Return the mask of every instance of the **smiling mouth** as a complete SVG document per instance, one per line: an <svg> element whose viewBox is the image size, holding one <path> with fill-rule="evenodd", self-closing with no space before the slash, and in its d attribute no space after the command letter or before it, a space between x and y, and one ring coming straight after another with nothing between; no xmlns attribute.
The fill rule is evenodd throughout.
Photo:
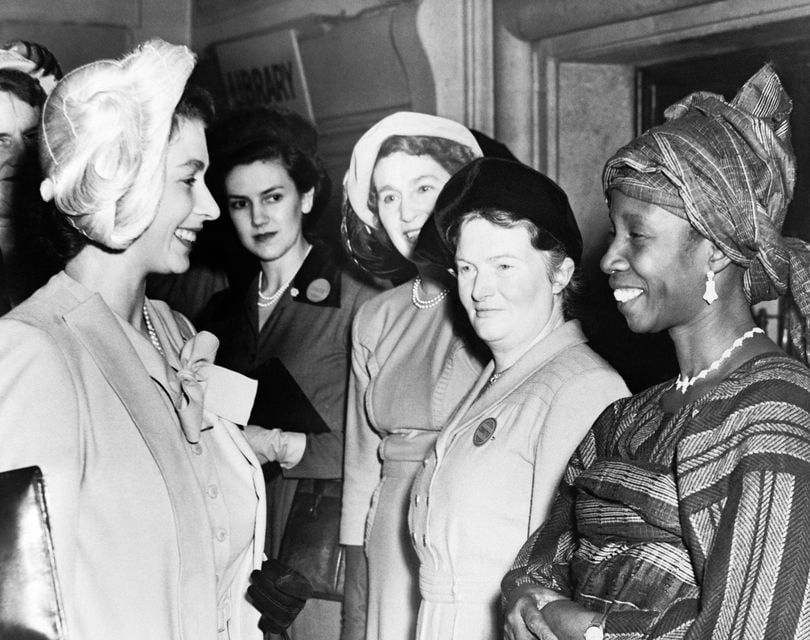
<svg viewBox="0 0 810 640"><path fill-rule="evenodd" d="M421 228L408 231L406 231L403 234L407 241L411 243L415 243L417 241Z"/></svg>
<svg viewBox="0 0 810 640"><path fill-rule="evenodd" d="M639 288L632 288L628 287L626 288L618 288L613 290L614 299L620 303L626 303L640 296L643 292L643 290Z"/></svg>
<svg viewBox="0 0 810 640"><path fill-rule="evenodd" d="M189 229L177 228L174 233L175 237L185 244L190 245L196 241L197 237L197 232Z"/></svg>

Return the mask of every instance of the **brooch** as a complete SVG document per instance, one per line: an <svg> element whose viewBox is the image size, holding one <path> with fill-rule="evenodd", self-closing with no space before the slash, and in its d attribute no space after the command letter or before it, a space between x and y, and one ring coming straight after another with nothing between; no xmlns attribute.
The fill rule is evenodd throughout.
<svg viewBox="0 0 810 640"><path fill-rule="evenodd" d="M476 429L473 436L473 444L478 447L483 445L492 438L497 425L495 418L487 418L482 421Z"/></svg>

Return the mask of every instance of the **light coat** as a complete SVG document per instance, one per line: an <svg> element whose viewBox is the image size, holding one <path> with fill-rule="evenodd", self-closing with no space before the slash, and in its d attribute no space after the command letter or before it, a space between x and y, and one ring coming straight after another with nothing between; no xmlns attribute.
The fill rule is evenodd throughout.
<svg viewBox="0 0 810 640"><path fill-rule="evenodd" d="M0 470L38 464L43 471L59 578L70 637L85 640L200 640L262 638L256 627L259 615L245 599L244 590L250 569L261 565L264 524L263 486L258 463L237 428L232 425L231 441L243 453L255 486L255 534L252 552L244 561L245 580L232 595L230 628L219 633L213 541L205 501L189 457L189 448L166 396L151 377L120 322L99 295L90 292L62 272L0 322Z"/></svg>
<svg viewBox="0 0 810 640"><path fill-rule="evenodd" d="M545 519L567 461L600 412L613 401L629 393L621 377L588 346L578 323L570 320L541 340L495 380L491 380L494 365L490 363L435 443L435 448L414 482L410 508L412 540L420 561L419 582L422 599L416 636L418 640L496 640L501 637L499 614L500 582L525 540Z"/></svg>

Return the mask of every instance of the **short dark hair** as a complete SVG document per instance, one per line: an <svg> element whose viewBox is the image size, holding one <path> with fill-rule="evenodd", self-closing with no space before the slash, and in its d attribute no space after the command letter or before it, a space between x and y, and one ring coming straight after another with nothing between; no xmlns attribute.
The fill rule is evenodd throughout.
<svg viewBox="0 0 810 640"><path fill-rule="evenodd" d="M44 91L38 81L24 72L13 69L0 69L0 92L9 93L21 101L33 107L41 108L45 102L46 96Z"/></svg>
<svg viewBox="0 0 810 640"><path fill-rule="evenodd" d="M197 85L190 83L186 85L179 101L175 108L172 118L172 123L170 139L174 136L181 120L200 120L206 128L214 121L215 113L214 101L212 95L205 89Z"/></svg>
<svg viewBox="0 0 810 640"><path fill-rule="evenodd" d="M468 221L476 219L482 219L494 225L504 228L522 227L528 232L531 245L536 249L545 253L547 257L547 274L550 278L556 270L560 268L565 258L569 257L563 245L550 234L525 217L516 215L506 211L494 208L470 211L453 220L445 232L445 237L452 250L456 251L462 227ZM580 315L579 308L584 287L578 264L568 284L562 292L562 307L564 318L569 320Z"/></svg>
<svg viewBox="0 0 810 640"><path fill-rule="evenodd" d="M313 209L304 219L305 233L312 228L325 208L331 189L331 183L317 150L318 134L313 124L301 115L285 109L265 106L232 111L212 126L208 136L209 149L212 159L209 183L216 198L225 209L224 183L229 173L236 167L262 161L277 162L286 170L299 193L303 194L313 189Z"/></svg>

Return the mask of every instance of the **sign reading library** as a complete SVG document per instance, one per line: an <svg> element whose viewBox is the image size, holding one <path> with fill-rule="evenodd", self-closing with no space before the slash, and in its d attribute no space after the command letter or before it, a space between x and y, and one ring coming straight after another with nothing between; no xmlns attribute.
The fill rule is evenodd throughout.
<svg viewBox="0 0 810 640"><path fill-rule="evenodd" d="M269 105L282 106L314 120L309 94L294 29L254 36L236 41L222 43L216 46L216 54L230 108Z"/></svg>

